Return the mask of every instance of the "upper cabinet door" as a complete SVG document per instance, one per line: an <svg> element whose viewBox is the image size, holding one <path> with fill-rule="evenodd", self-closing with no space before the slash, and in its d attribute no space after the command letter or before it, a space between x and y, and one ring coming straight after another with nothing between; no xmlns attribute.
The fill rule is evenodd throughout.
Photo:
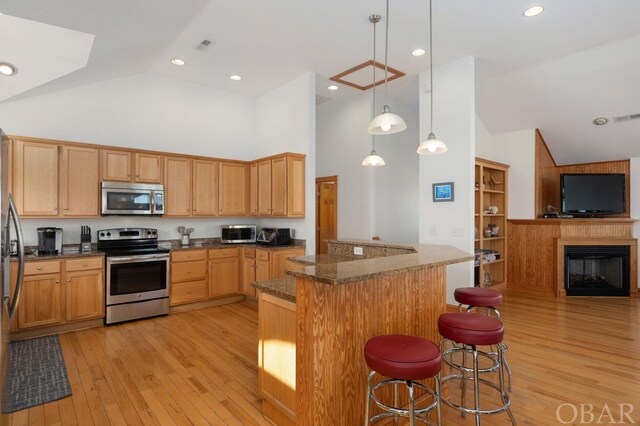
<svg viewBox="0 0 640 426"><path fill-rule="evenodd" d="M165 195L165 216L190 216L191 212L191 160L186 158L178 157L165 157L165 163L164 167L165 173L165 181L164 185Z"/></svg>
<svg viewBox="0 0 640 426"><path fill-rule="evenodd" d="M216 216L218 213L218 162L201 160L193 160L193 210L192 212L194 216Z"/></svg>
<svg viewBox="0 0 640 426"><path fill-rule="evenodd" d="M102 162L102 180L107 181L121 181L128 182L132 181L132 153L128 151L118 150L105 150L101 150Z"/></svg>
<svg viewBox="0 0 640 426"><path fill-rule="evenodd" d="M259 185L258 178L258 163L252 163L249 167L249 216L258 216L258 189Z"/></svg>
<svg viewBox="0 0 640 426"><path fill-rule="evenodd" d="M289 156L287 159L287 217L305 217L305 156Z"/></svg>
<svg viewBox="0 0 640 426"><path fill-rule="evenodd" d="M246 216L246 172L245 165L241 163L219 162L219 216Z"/></svg>
<svg viewBox="0 0 640 426"><path fill-rule="evenodd" d="M258 162L258 168L257 172L258 178L258 215L263 216L268 216L272 215L272 160L265 160Z"/></svg>
<svg viewBox="0 0 640 426"><path fill-rule="evenodd" d="M70 146L62 146L62 165L60 179L60 188L62 216L91 216L95 217L99 216L100 185L99 180L99 153L98 149Z"/></svg>
<svg viewBox="0 0 640 426"><path fill-rule="evenodd" d="M280 158L274 158L271 162L272 167L271 174L271 182L272 216L287 216L287 157L282 157Z"/></svg>
<svg viewBox="0 0 640 426"><path fill-rule="evenodd" d="M14 140L14 196L19 212L23 216L58 216L58 200L59 189L58 174L59 168L58 145Z"/></svg>
<svg viewBox="0 0 640 426"><path fill-rule="evenodd" d="M134 181L142 183L162 183L162 156L158 155L143 153L134 153L135 172Z"/></svg>

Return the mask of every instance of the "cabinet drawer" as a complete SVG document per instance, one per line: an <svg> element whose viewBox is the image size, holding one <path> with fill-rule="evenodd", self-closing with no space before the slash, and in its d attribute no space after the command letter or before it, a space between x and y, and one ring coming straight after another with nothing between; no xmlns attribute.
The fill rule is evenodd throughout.
<svg viewBox="0 0 640 426"><path fill-rule="evenodd" d="M206 256L206 250L186 250L182 251L171 252L171 262L185 262L190 261L205 260Z"/></svg>
<svg viewBox="0 0 640 426"><path fill-rule="evenodd" d="M197 261L195 262L191 262L173 263L171 266L171 279L172 283L175 282L191 281L195 280L204 279L206 276L206 262L202 261Z"/></svg>
<svg viewBox="0 0 640 426"><path fill-rule="evenodd" d="M103 267L102 257L90 257L92 258L75 259L71 259L66 261L66 271L75 271L97 269L102 269Z"/></svg>
<svg viewBox="0 0 640 426"><path fill-rule="evenodd" d="M24 275L33 275L49 273L60 273L60 261L38 261L36 262L26 262L25 266Z"/></svg>
<svg viewBox="0 0 640 426"><path fill-rule="evenodd" d="M209 258L212 259L225 258L234 257L238 257L239 255L239 248L235 247L237 248L229 248L221 249L209 250Z"/></svg>
<svg viewBox="0 0 640 426"><path fill-rule="evenodd" d="M190 282L171 284L171 291L170 304L175 305L203 300L207 299L207 285L206 280L196 281Z"/></svg>
<svg viewBox="0 0 640 426"><path fill-rule="evenodd" d="M245 248L243 249L244 257L247 258L255 258L256 254L256 249L252 248Z"/></svg>
<svg viewBox="0 0 640 426"><path fill-rule="evenodd" d="M256 257L258 260L269 261L270 259L270 252L266 250L256 250Z"/></svg>

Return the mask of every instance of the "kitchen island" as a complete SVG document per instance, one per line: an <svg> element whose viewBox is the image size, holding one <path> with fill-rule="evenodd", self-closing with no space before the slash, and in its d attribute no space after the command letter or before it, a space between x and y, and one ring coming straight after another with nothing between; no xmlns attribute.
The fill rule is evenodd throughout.
<svg viewBox="0 0 640 426"><path fill-rule="evenodd" d="M329 254L293 258L301 267L288 269L288 278L254 284L259 291L260 310L259 317L259 378L265 416L278 424L362 424L364 419L367 367L362 353L367 340L376 335L398 333L420 336L438 342L437 318L446 311L446 265L473 260L472 255L449 246L427 245L402 245L371 241L339 240L329 242ZM363 248L363 256L353 257L354 247Z"/></svg>

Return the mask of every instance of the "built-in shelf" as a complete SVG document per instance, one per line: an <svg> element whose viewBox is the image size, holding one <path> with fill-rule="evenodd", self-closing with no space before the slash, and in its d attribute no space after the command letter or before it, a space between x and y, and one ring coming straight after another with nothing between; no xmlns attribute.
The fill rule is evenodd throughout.
<svg viewBox="0 0 640 426"><path fill-rule="evenodd" d="M503 217L506 215L502 214L491 214L483 213L483 216L488 217Z"/></svg>
<svg viewBox="0 0 640 426"><path fill-rule="evenodd" d="M505 261L504 259L498 259L494 261L483 261L483 263L484 265L493 264L501 263Z"/></svg>
<svg viewBox="0 0 640 426"><path fill-rule="evenodd" d="M498 240L502 240L506 237L500 236L496 237L484 237L483 240L486 241Z"/></svg>
<svg viewBox="0 0 640 426"><path fill-rule="evenodd" d="M504 191L500 190L494 190L487 189L483 190L483 192L488 193L504 194Z"/></svg>

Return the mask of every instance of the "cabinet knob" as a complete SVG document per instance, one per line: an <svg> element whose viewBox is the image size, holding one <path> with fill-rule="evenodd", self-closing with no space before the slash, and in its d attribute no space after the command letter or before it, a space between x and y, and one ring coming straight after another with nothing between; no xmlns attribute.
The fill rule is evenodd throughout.
<svg viewBox="0 0 640 426"><path fill-rule="evenodd" d="M83 263L82 265L83 267L87 267L87 263Z"/></svg>
<svg viewBox="0 0 640 426"><path fill-rule="evenodd" d="M71 279L69 278L67 278L66 282L69 283L70 283Z"/></svg>
<svg viewBox="0 0 640 426"><path fill-rule="evenodd" d="M136 174L136 177L138 178L141 176L138 174Z"/></svg>
<svg viewBox="0 0 640 426"><path fill-rule="evenodd" d="M58 284L61 282L59 280L55 280L55 283Z"/></svg>
<svg viewBox="0 0 640 426"><path fill-rule="evenodd" d="M69 210L68 208L64 208L64 210L65 212Z"/></svg>
<svg viewBox="0 0 640 426"><path fill-rule="evenodd" d="M191 295L189 294L193 293L189 290L188 292L187 290L187 294Z"/></svg>
<svg viewBox="0 0 640 426"><path fill-rule="evenodd" d="M187 258L190 259L191 257L191 255L187 255Z"/></svg>
<svg viewBox="0 0 640 426"><path fill-rule="evenodd" d="M37 270L41 270L42 268L43 267L39 266L38 265Z"/></svg>
<svg viewBox="0 0 640 426"><path fill-rule="evenodd" d="M189 270L186 272L189 274L191 274L191 271Z"/></svg>
<svg viewBox="0 0 640 426"><path fill-rule="evenodd" d="M131 177L131 174L129 173L128 172L127 177Z"/></svg>

